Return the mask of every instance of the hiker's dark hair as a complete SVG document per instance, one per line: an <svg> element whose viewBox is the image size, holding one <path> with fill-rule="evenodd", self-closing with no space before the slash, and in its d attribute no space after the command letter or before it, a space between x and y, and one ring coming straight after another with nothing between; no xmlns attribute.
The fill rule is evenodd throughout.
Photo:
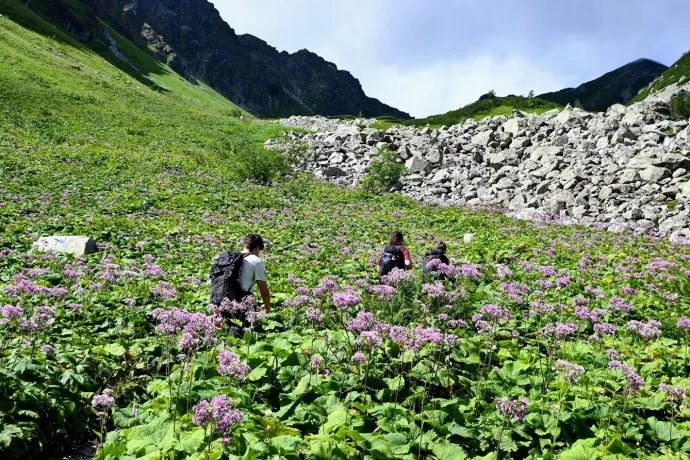
<svg viewBox="0 0 690 460"><path fill-rule="evenodd" d="M434 245L435 243L437 249L443 253L445 254L446 250L446 245L443 240L437 237L435 238L434 239Z"/></svg>
<svg viewBox="0 0 690 460"><path fill-rule="evenodd" d="M393 246L402 246L403 244L403 234L400 232L393 232L390 238L389 244Z"/></svg>
<svg viewBox="0 0 690 460"><path fill-rule="evenodd" d="M257 234L249 234L242 238L241 242L244 248L246 248L252 251L256 249L263 250L264 248L264 242L261 236Z"/></svg>

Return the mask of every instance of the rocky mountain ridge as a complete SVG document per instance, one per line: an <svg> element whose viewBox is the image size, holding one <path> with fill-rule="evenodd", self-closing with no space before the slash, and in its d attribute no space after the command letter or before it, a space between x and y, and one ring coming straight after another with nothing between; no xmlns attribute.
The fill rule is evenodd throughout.
<svg viewBox="0 0 690 460"><path fill-rule="evenodd" d="M670 106L662 101L653 100L628 106L614 105L605 113L596 114L570 107L537 115L515 111L510 117L500 116L476 122L470 119L461 124L438 129L405 127L394 127L384 131L358 127L356 123L340 121L336 129L313 134L294 134L308 143L314 155L314 160L304 165L305 170L345 185L354 185L363 177L371 160L383 145L397 152L398 161L405 162L409 172L392 190L423 201L447 205L497 208L520 218L556 219L563 223L576 223L607 228L612 231L630 231L670 237L676 242L690 238L690 158L690 128L688 120L672 120ZM290 126L316 126L320 123L312 118L294 117L282 122Z"/></svg>
<svg viewBox="0 0 690 460"><path fill-rule="evenodd" d="M98 21L103 21L143 50L174 69L177 73L192 82L201 80L250 113L262 117L277 117L295 114L322 115L362 114L369 117L387 115L407 119L411 116L365 94L359 81L349 73L308 50L301 50L294 53L281 52L253 35L238 35L223 19L212 3L206 0L50 0L37 0L25 3L26 6L87 44L102 37L105 29Z"/></svg>

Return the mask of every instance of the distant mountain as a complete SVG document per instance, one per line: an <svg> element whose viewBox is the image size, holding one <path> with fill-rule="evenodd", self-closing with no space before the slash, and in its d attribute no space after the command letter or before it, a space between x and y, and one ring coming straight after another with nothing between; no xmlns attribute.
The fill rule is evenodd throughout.
<svg viewBox="0 0 690 460"><path fill-rule="evenodd" d="M578 101L587 111L604 111L612 105L618 103L625 104L636 96L641 89L647 86L656 78L669 68L664 65L648 59L639 59L607 73L596 79L585 83L575 88L568 88L555 92L538 95L538 98L554 102L563 105L569 104L573 105Z"/></svg>
<svg viewBox="0 0 690 460"><path fill-rule="evenodd" d="M408 114L367 96L356 78L310 51L302 50L295 53L280 52L259 38L249 35L238 35L222 18L214 6L208 0L81 0L93 10L96 15L143 49L151 53L188 79L200 79L249 112L264 117L276 117L297 114L313 114L332 115L361 113L366 116L380 116L384 115L409 118ZM50 0L72 4L80 0Z"/></svg>
<svg viewBox="0 0 690 460"><path fill-rule="evenodd" d="M385 115L408 119L410 115L366 95L359 81L346 71L338 69L336 65L307 50L302 50L295 53L280 52L262 40L251 35L239 35L223 20L213 4L206 0L28 0L22 0L24 4L50 22L57 25L85 44L100 46L103 41L108 39L105 30L110 27L162 63L168 65L190 82L202 81L250 113L263 117L279 117L293 115L321 115L362 114L368 117Z"/></svg>

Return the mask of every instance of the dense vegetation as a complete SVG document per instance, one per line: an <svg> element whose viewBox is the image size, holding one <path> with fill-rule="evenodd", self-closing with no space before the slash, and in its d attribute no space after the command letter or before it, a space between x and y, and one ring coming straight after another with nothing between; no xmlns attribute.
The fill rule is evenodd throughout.
<svg viewBox="0 0 690 460"><path fill-rule="evenodd" d="M383 193L387 192L398 183L406 171L406 167L402 164L398 163L396 154L389 148L383 147L378 149L378 154L371 162L360 184L361 188L370 193Z"/></svg>
<svg viewBox="0 0 690 460"><path fill-rule="evenodd" d="M636 97L631 100L629 104L642 101L648 96L663 89L672 84L676 84L681 85L690 82L690 52L686 52L648 87L641 90Z"/></svg>
<svg viewBox="0 0 690 460"><path fill-rule="evenodd" d="M385 130L396 125L401 125L422 127L428 125L434 127L448 126L465 122L469 117L478 121L484 118L501 115L510 116L514 110L520 110L529 113L535 113L540 114L552 109L559 109L563 108L556 103L547 101L531 96L516 96L512 95L503 97L496 96L492 90L480 99L457 110L451 111L444 114L430 116L425 118L405 120L389 116L381 116L376 118L376 122L371 126L376 129ZM343 115L330 118L352 121L362 117L353 115Z"/></svg>
<svg viewBox="0 0 690 460"><path fill-rule="evenodd" d="M672 111L672 114L674 117L687 119L690 118L690 95L680 95L680 94L671 98L670 103Z"/></svg>
<svg viewBox="0 0 690 460"><path fill-rule="evenodd" d="M420 126L430 125L433 126L451 125L461 123L470 118L477 120L490 116L509 115L516 109L532 113L542 113L553 109L562 108L558 104L542 100L535 97L516 96L512 95L503 97L493 95L479 100L463 107L457 110L451 111L444 114L406 121L405 125Z"/></svg>
<svg viewBox="0 0 690 460"><path fill-rule="evenodd" d="M258 154L262 141L283 131L274 123L240 122L223 114L228 103L200 88L161 91L144 85L77 44L28 31L3 17L0 21L0 104L0 441L1 458L36 458L99 434L105 443L99 458L367 459L558 458L568 459L683 458L690 449L687 364L690 249L661 242L581 228L513 221L495 213L423 206L398 196L378 196L319 183L307 176L265 178L262 186L236 165ZM206 280L214 254L237 245L238 238L249 231L263 234L269 242L265 255L275 308L268 316L250 315L254 325L239 339L214 326L217 309L243 309L247 304L209 307ZM416 262L435 235L447 241L452 264L435 267L446 279L423 278L418 271L396 273L380 286L371 266L391 230L402 230ZM47 234L85 234L97 239L101 252L84 258L31 252L34 239ZM463 244L467 231L476 235L470 244Z"/></svg>

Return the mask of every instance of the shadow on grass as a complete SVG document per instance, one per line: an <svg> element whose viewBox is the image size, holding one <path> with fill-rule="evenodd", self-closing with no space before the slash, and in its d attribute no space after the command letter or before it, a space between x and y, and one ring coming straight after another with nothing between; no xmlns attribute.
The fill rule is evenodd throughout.
<svg viewBox="0 0 690 460"><path fill-rule="evenodd" d="M166 67L98 19L87 6L72 0L32 0L26 5L18 0L3 0L0 4L0 13L22 27L63 44L97 55L149 88L161 92L171 92L166 88L161 86L148 76L152 75L168 73ZM108 41L107 34L114 38L118 50L124 59L114 53ZM85 39L84 43L76 38ZM75 8L82 8L78 12Z"/></svg>

